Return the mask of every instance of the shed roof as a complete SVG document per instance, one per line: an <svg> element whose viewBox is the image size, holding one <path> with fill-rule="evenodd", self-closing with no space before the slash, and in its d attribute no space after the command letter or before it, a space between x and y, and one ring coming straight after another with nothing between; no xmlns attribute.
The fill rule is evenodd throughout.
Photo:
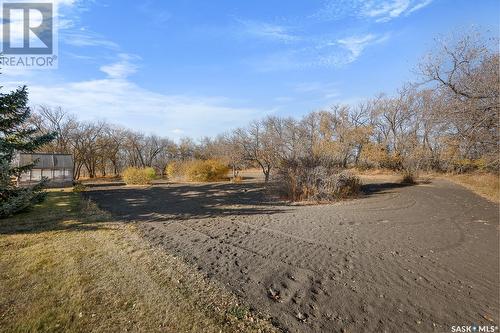
<svg viewBox="0 0 500 333"><path fill-rule="evenodd" d="M51 154L39 153L29 154L21 153L19 156L19 165L26 165L32 163L36 160L35 168L48 169L73 169L73 160L72 155L68 154Z"/></svg>

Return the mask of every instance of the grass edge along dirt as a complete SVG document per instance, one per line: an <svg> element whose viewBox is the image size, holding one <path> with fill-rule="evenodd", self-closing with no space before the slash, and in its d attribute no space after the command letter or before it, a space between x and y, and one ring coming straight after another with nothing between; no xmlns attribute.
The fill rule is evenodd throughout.
<svg viewBox="0 0 500 333"><path fill-rule="evenodd" d="M271 332L276 330L268 321L257 316L222 287L204 278L201 274L179 259L152 246L139 236L133 224L115 222L91 202L84 200L80 193L64 192L50 192L46 201L30 211L0 221L0 332L35 332L40 331L63 332L148 331L175 332L179 331L188 332Z"/></svg>

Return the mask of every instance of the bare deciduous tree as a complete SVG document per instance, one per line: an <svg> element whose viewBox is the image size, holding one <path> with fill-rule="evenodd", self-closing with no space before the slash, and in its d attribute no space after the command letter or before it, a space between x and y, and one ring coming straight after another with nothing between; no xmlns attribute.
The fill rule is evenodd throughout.
<svg viewBox="0 0 500 333"><path fill-rule="evenodd" d="M343 168L350 166L385 167L413 173L423 168L444 171L463 171L477 167L498 170L499 126L499 93L500 85L498 40L487 40L473 32L458 37L439 40L437 48L423 60L419 67L424 83L405 85L394 95L381 94L357 105L334 105L326 110L309 113L300 120L273 116L252 122L247 126L214 138L203 138L198 143L189 138L183 138L176 143L166 138L118 128L103 122L81 122L60 108L38 107L30 122L42 132L56 132L58 136L56 141L44 147L45 151L71 153L74 157L76 178L83 176L93 177L119 173L127 166L155 168L158 174L163 175L167 164L172 160L187 161L194 159L216 159L222 161L232 169L234 179L242 167L255 166L262 170L265 180L269 181L272 172L285 161L304 159L323 159Z"/></svg>

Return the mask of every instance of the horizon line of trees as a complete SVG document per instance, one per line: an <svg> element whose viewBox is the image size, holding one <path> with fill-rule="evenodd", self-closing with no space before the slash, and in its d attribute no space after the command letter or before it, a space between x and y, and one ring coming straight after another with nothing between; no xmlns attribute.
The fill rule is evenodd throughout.
<svg viewBox="0 0 500 333"><path fill-rule="evenodd" d="M261 168L267 182L274 170L285 160L314 156L327 157L342 169L351 166L367 168L376 167L413 172L428 170L463 172L478 169L499 171L499 63L498 40L484 38L476 32L470 32L457 38L441 41L434 52L425 57L417 68L423 82L406 84L391 96L382 94L355 105L333 105L329 109L312 112L300 118L270 116L213 138L204 138L196 142L189 138L183 138L177 143L168 138L145 134L102 122L83 122L60 108L38 107L29 121L42 133L57 132L57 139L43 148L45 152L71 153L74 157L74 178L118 175L128 166L144 168L153 167L162 177L169 162L196 159L215 159L223 161L233 170L233 177L243 168L253 166Z"/></svg>

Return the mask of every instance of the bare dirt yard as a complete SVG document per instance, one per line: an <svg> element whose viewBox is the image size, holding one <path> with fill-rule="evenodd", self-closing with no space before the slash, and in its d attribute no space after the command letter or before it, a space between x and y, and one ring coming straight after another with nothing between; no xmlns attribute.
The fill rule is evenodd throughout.
<svg viewBox="0 0 500 333"><path fill-rule="evenodd" d="M212 279L224 284L248 305L273 318L273 323L288 332L450 332L452 325L499 325L499 207L460 186L444 180L434 180L428 184L402 187L389 178L373 179L365 177L362 198L326 205L290 205L271 200L257 181L240 184L163 184L146 187L98 187L85 194L121 220L136 221L143 237L189 263Z"/></svg>

